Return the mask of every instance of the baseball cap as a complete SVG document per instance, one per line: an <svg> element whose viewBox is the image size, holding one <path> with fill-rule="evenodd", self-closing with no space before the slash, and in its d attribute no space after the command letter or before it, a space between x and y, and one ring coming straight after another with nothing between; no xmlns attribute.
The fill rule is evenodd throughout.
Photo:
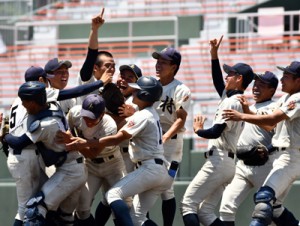
<svg viewBox="0 0 300 226"><path fill-rule="evenodd" d="M142 72L140 68L137 65L133 64L130 64L126 65L121 65L119 68L120 73L123 70L128 70L132 71L135 75L137 79L141 77L142 76Z"/></svg>
<svg viewBox="0 0 300 226"><path fill-rule="evenodd" d="M176 49L171 47L167 47L160 52L154 52L152 53L152 57L155 59L159 59L160 57L166 60L170 60L174 62L175 64L179 66L181 62L181 55Z"/></svg>
<svg viewBox="0 0 300 226"><path fill-rule="evenodd" d="M54 58L50 60L49 60L45 66L44 69L46 72L47 73L52 73L56 70L63 65L67 66L67 68L71 68L72 67L72 63L70 61L66 60L59 60L58 58Z"/></svg>
<svg viewBox="0 0 300 226"><path fill-rule="evenodd" d="M39 77L48 78L52 76L48 74L47 74L43 68L41 67L36 66L32 66L28 68L25 73L25 80L26 82L31 81L38 81L39 79Z"/></svg>
<svg viewBox="0 0 300 226"><path fill-rule="evenodd" d="M80 115L83 117L87 117L92 119L96 119L104 112L105 108L105 101L100 95L94 94L89 94L84 100L82 104L82 107Z"/></svg>
<svg viewBox="0 0 300 226"><path fill-rule="evenodd" d="M278 85L279 80L278 80L277 76L273 73L269 71L267 71L263 74L255 74L255 78L259 78L262 81L267 84L269 84L276 89Z"/></svg>
<svg viewBox="0 0 300 226"><path fill-rule="evenodd" d="M242 63L238 63L233 66L228 66L230 65L224 64L223 67L224 71L228 74L231 72L234 72L239 74L243 76L243 80L248 86L251 83L254 77L254 74L252 69L248 64Z"/></svg>
<svg viewBox="0 0 300 226"><path fill-rule="evenodd" d="M295 75L300 76L300 62L296 61L293 61L289 66L285 67L277 66L277 68L285 72Z"/></svg>

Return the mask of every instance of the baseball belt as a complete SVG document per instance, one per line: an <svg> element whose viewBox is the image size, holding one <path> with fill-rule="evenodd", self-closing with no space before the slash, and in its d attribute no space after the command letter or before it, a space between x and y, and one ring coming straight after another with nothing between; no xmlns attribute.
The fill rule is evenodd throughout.
<svg viewBox="0 0 300 226"><path fill-rule="evenodd" d="M163 165L164 161L162 159L156 158L155 157L154 161L156 164ZM138 161L137 164L139 166L143 165L142 164L142 161Z"/></svg>
<svg viewBox="0 0 300 226"><path fill-rule="evenodd" d="M123 147L122 150L123 153L128 153L128 147Z"/></svg>
<svg viewBox="0 0 300 226"><path fill-rule="evenodd" d="M23 150L17 150L13 149L13 153L12 151L13 155L21 155L21 154ZM35 154L38 155L38 153L39 153L37 149L35 149ZM31 150L30 149L30 151L31 151Z"/></svg>
<svg viewBox="0 0 300 226"><path fill-rule="evenodd" d="M214 151L215 150L210 150L206 152L204 152L204 157L207 158L209 157L207 156L212 156ZM234 159L234 153L233 152L229 152L228 150L227 155L227 156L233 159Z"/></svg>
<svg viewBox="0 0 300 226"><path fill-rule="evenodd" d="M114 158L114 155L111 155L105 158L101 158L103 157L91 159L92 162L96 164L100 164L108 161ZM105 159L109 158L108 159L108 160Z"/></svg>
<svg viewBox="0 0 300 226"><path fill-rule="evenodd" d="M287 149L284 147L272 147L269 149L268 150L270 154L276 151L284 151Z"/></svg>

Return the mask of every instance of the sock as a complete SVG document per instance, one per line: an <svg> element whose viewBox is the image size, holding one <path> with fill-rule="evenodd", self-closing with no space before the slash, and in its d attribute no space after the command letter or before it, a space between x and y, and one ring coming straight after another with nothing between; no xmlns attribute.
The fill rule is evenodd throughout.
<svg viewBox="0 0 300 226"><path fill-rule="evenodd" d="M174 198L167 200L163 200L162 202L162 206L163 222L164 226L172 226L175 217L176 209L176 203L175 196Z"/></svg>
<svg viewBox="0 0 300 226"><path fill-rule="evenodd" d="M107 222L111 214L111 210L110 206L107 206L105 205L101 202L100 202L97 207L95 213L95 221L97 226L104 226Z"/></svg>
<svg viewBox="0 0 300 226"><path fill-rule="evenodd" d="M145 221L142 225L143 226L157 226L157 224L151 220L149 219Z"/></svg>
<svg viewBox="0 0 300 226"><path fill-rule="evenodd" d="M218 218L216 218L214 222L211 224L209 225L212 226L225 226L225 224Z"/></svg>
<svg viewBox="0 0 300 226"><path fill-rule="evenodd" d="M227 226L235 226L235 222L233 221L223 221L224 225Z"/></svg>
<svg viewBox="0 0 300 226"><path fill-rule="evenodd" d="M23 226L23 221L16 219L15 220L13 226Z"/></svg>
<svg viewBox="0 0 300 226"><path fill-rule="evenodd" d="M123 200L116 200L110 204L110 206L113 211L116 218L117 222L121 222L122 224L122 226L134 226L133 222L130 215L128 206L127 205Z"/></svg>
<svg viewBox="0 0 300 226"><path fill-rule="evenodd" d="M198 226L200 225L199 220L197 214L188 214L184 216L183 217L184 225L187 226Z"/></svg>

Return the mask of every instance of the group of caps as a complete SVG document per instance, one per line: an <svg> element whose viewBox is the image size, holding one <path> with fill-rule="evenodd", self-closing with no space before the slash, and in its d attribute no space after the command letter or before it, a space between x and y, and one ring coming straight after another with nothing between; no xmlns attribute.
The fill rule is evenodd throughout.
<svg viewBox="0 0 300 226"><path fill-rule="evenodd" d="M50 79L55 77L54 72L60 68L60 67L64 66L68 69L72 67L72 63L67 60L59 60L58 58L54 58L49 60L43 69L42 67L31 66L30 68L26 70L25 75L25 82L34 81L39 81L40 77L44 79ZM95 119L99 117L105 108L105 103L103 99L98 95L90 95L86 97L82 104L81 116L90 118ZM164 49L160 52L154 52L152 55L154 59L164 58L163 59L172 61L172 63L177 65L179 69L181 61L181 54L174 48L169 47ZM137 65L133 64L126 65L122 65L119 67L119 71L128 70L132 71L136 77L138 79L142 77L142 71ZM135 86L134 88L139 88Z"/></svg>
<svg viewBox="0 0 300 226"><path fill-rule="evenodd" d="M278 78L273 72L267 71L263 74L255 74L252 69L248 64L242 63L238 63L233 66L231 66L224 64L223 67L224 71L228 74L231 72L233 72L243 76L243 80L245 84L250 84L252 80L256 77L260 79L265 83L269 84L276 89L278 85ZM39 77L48 78L54 78L54 71L64 65L68 68L72 68L72 64L69 60L61 61L57 58L52 58L54 59L49 60L44 69L40 67L35 67L33 66L28 69L25 74L25 81L37 81ZM98 113L103 111L105 107L103 101L98 98L94 96L86 99L83 103L83 110L82 115L88 117L93 118L97 118ZM181 62L181 54L174 48L169 47L164 49L160 52L154 52L151 56L155 59L163 58L163 59L171 61L179 67ZM283 67L277 66L277 68L283 71L300 77L300 62L294 60L289 66ZM123 65L119 67L119 71L126 70L131 70L135 75L138 78L142 77L142 71L137 65L133 64ZM90 107L93 102L93 110L87 108Z"/></svg>
<svg viewBox="0 0 300 226"><path fill-rule="evenodd" d="M252 69L249 65L242 63L238 63L233 66L231 66L224 64L223 67L224 71L228 74L228 73L233 72L243 76L243 80L246 84L250 84L252 80L256 78L256 77L263 81L265 83L269 84L276 89L278 85L278 80L277 76L273 73L269 71L266 71L266 72L262 74L258 74L254 73ZM285 67L277 66L277 68L286 73L288 73L300 77L300 62L296 61L293 61L289 66Z"/></svg>

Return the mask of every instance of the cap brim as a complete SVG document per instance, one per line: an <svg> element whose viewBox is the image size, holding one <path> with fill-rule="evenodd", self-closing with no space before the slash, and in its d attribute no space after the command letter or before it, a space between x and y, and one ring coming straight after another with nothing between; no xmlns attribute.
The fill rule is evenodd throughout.
<svg viewBox="0 0 300 226"><path fill-rule="evenodd" d="M48 74L47 72L46 76L42 76L44 77L47 78L54 78L56 76L53 74Z"/></svg>
<svg viewBox="0 0 300 226"><path fill-rule="evenodd" d="M234 69L232 69L234 68L226 64L223 65L223 70L228 74L231 72L236 72L236 73L238 72Z"/></svg>
<svg viewBox="0 0 300 226"><path fill-rule="evenodd" d="M136 78L139 78L137 74L135 72L129 65L123 65L119 67L119 71L125 70L129 70L133 72L135 74Z"/></svg>
<svg viewBox="0 0 300 226"><path fill-rule="evenodd" d="M157 52L153 52L152 55L153 58L156 59L162 58L166 60L173 60L173 59L164 54Z"/></svg>
<svg viewBox="0 0 300 226"><path fill-rule="evenodd" d="M80 115L83 117L87 117L91 119L96 119L97 118L94 113L93 113L90 111L83 109L81 109Z"/></svg>
<svg viewBox="0 0 300 226"><path fill-rule="evenodd" d="M272 83L270 81L266 80L263 78L263 74L255 74L254 72L254 79L258 78L260 80L264 83L268 84Z"/></svg>
<svg viewBox="0 0 300 226"><path fill-rule="evenodd" d="M71 68L72 67L72 63L70 61L66 60L65 61L61 61L60 64L60 66L64 65L68 67L66 68Z"/></svg>
<svg viewBox="0 0 300 226"><path fill-rule="evenodd" d="M64 65L68 68L71 68L72 67L72 63L69 61L67 60L63 61L65 60L61 61L60 61L58 65L56 65L58 66L54 68L53 67L52 72L56 70L62 66Z"/></svg>
<svg viewBox="0 0 300 226"><path fill-rule="evenodd" d="M278 69L291 74L296 75L298 75L296 73L291 71L287 68L285 67L277 66Z"/></svg>
<svg viewBox="0 0 300 226"><path fill-rule="evenodd" d="M128 87L129 86L135 89L141 89L141 87L136 83L128 83Z"/></svg>

